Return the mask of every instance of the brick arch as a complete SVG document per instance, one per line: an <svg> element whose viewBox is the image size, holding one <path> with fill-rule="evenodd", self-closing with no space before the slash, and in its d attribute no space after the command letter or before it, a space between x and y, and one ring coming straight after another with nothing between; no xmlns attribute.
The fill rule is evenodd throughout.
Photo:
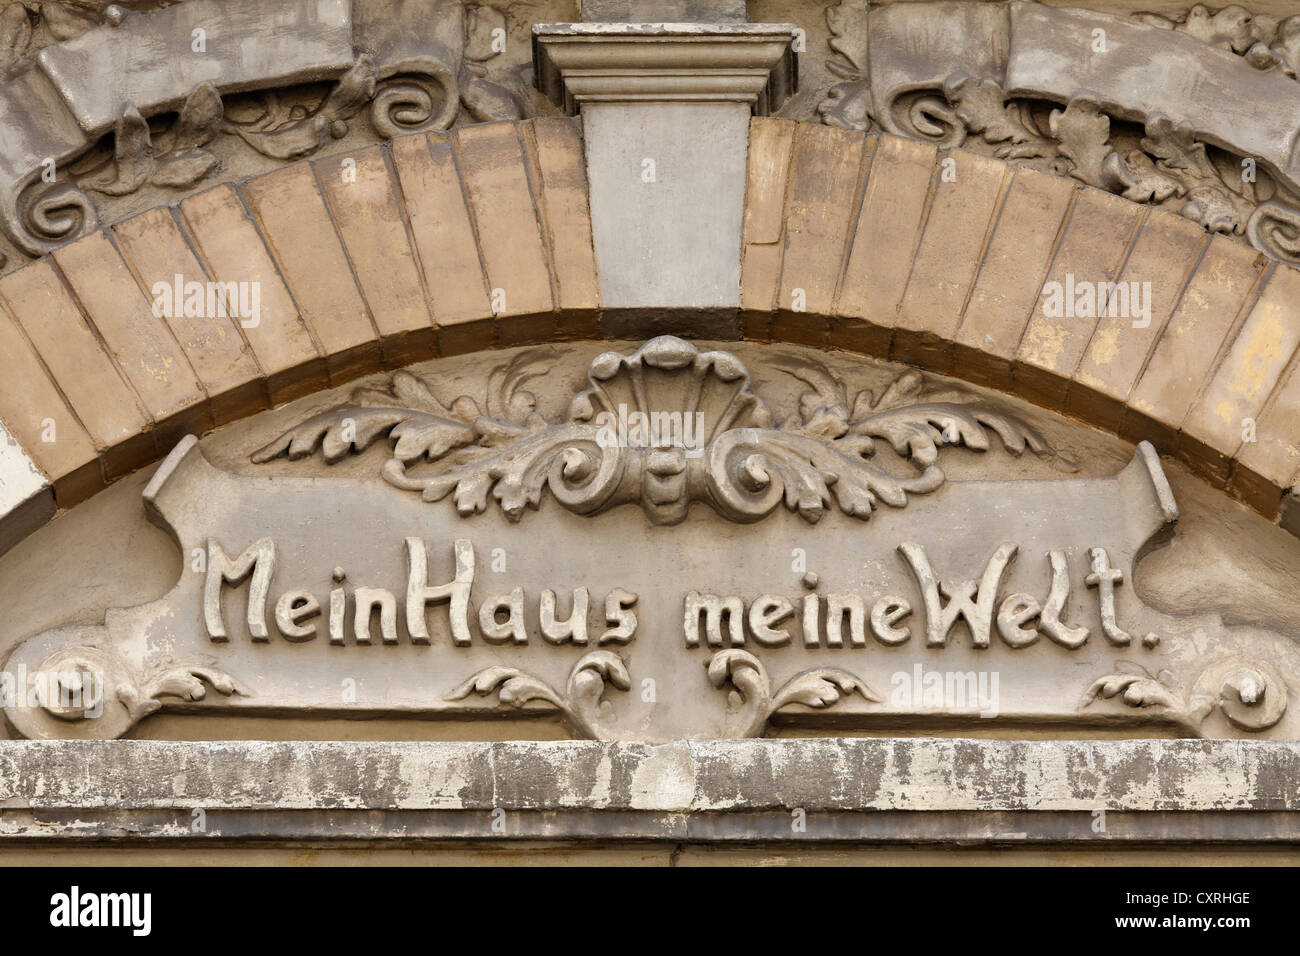
<svg viewBox="0 0 1300 956"><path fill-rule="evenodd" d="M579 121L555 118L486 124L398 138L386 146L299 163L240 184L225 184L94 233L0 279L0 421L19 448L0 440L1 550L58 509L74 506L116 478L166 455L177 439L368 373L433 357L527 342L657 333L681 315L602 315ZM751 128L740 311L709 334L837 347L899 359L1002 389L1186 459L1205 477L1274 518L1300 467L1300 272L1178 218L1071 182L958 150L943 155L927 144L775 119L755 119ZM1037 307L1044 283L1067 273L1113 279L1154 275L1151 326L1135 330L1127 319L1049 321ZM260 324L153 314L152 290L178 275L198 282L254 282L260 291ZM1256 442L1241 441L1244 418L1256 421ZM15 456L34 467L16 481Z"/></svg>

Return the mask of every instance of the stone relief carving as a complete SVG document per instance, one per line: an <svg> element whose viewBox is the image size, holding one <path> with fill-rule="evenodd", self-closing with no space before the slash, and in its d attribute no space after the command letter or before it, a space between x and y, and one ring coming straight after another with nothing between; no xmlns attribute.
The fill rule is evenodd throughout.
<svg viewBox="0 0 1300 956"><path fill-rule="evenodd" d="M1296 51L1300 49L1300 15L1275 22L1234 5L1214 13L1199 4L1178 20L1155 15L1117 17L1084 10L1060 10L1030 4L919 3L869 9L867 0L845 0L827 11L832 57L827 66L842 82L831 88L817 109L824 123L850 129L879 129L935 143L942 149L964 146L1177 212L1214 232L1240 236L1274 258L1300 263L1300 184L1296 156L1298 129L1292 120L1300 106L1300 89L1295 82Z"/></svg>
<svg viewBox="0 0 1300 956"><path fill-rule="evenodd" d="M795 675L774 692L767 669L756 656L744 650L730 649L714 654L705 665L710 683L720 689L730 685L732 689L728 693L728 736L751 737L763 735L771 716L795 703L818 711L832 707L844 698L855 694L869 703L882 703L882 698L853 673L840 668L814 668Z"/></svg>
<svg viewBox="0 0 1300 956"><path fill-rule="evenodd" d="M234 139L261 161L284 162L319 152L344 139L348 147L465 122L520 118L555 109L532 83L526 23L508 6L445 0L348 0L323 20L313 20L307 0L289 0L272 8L253 0L152 0L112 5L99 0L21 1L0 5L0 122L11 134L0 147L0 229L20 256L38 256L89 231L144 187L184 191L219 175L238 175L247 163L220 142ZM950 147L962 144L1183 214L1215 232L1237 235L1275 258L1300 263L1300 168L1296 159L1300 17L1256 17L1237 4L1215 11L1200 3L1179 17L1140 13L1122 17L1013 0L995 3L952 0L871 6L868 0L843 0L826 10L832 56L826 67L838 79L817 108L824 122L852 129L881 129ZM187 55L194 23L220 23L242 38L237 46L215 44L201 57ZM94 61L132 72L130 84L109 83L85 70ZM288 57L273 41L297 31L303 40ZM150 63L144 50L175 49L177 55ZM1105 54L1091 51L1098 29L1109 45ZM193 125L218 109L220 120Z"/></svg>
<svg viewBox="0 0 1300 956"><path fill-rule="evenodd" d="M255 0L191 0L179 5L156 3L141 11L89 0L84 3L9 4L0 9L0 81L0 124L11 134L0 146L0 228L20 253L36 257L95 228L103 204L150 186L187 191L238 159L238 151L218 141L230 139L270 160L291 161L322 151L332 140L364 145L405 133L449 128L456 123L520 118L551 109L527 80L528 43L508 33L521 30L493 6L449 0L351 0L321 19L307 0L293 0L269 9ZM103 62L131 75L107 81L86 66ZM302 35L287 53L285 44L295 33Z"/></svg>
<svg viewBox="0 0 1300 956"><path fill-rule="evenodd" d="M498 368L481 373L483 399L459 398L445 406L422 377L405 370L379 382L371 397L293 427L256 454L342 461L384 437L391 441L340 467L287 463L214 468L192 437L182 441L144 487L144 513L173 538L184 560L172 590L135 607L107 607L101 623L55 626L16 641L0 674L0 708L25 737L117 737L152 712L330 718L387 715L456 720L521 716L560 720L573 736L639 740L758 736L770 727L951 728L977 721L1214 736L1295 737L1300 715L1287 701L1300 673L1295 641L1277 630L1226 624L1215 614L1175 615L1146 606L1133 585L1137 559L1171 536L1179 513L1155 451L1143 444L1124 469L1098 477L978 477L1055 471L1057 458L1013 464L1002 455L977 455L991 414L1004 419L994 430L1047 456L1044 439L975 397L935 403L919 374L873 364L865 389L845 387L813 351L767 352L755 378L739 357L666 337L580 362L561 348L517 351ZM915 480L943 459L963 459L962 473L897 507L831 508L843 469L865 464ZM475 487L464 508L432 507L402 486L444 468ZM602 414L625 472L620 508L580 483L601 480L607 454L594 435ZM770 484L738 507L717 496L714 459L743 491L745 474ZM697 443L654 442L643 427L680 428L683 411L702 414ZM222 453L230 466L276 431L262 423L257 441L232 437ZM560 503L515 522L507 509L538 504L552 475ZM786 455L807 461L820 485L787 463ZM656 451L687 469L650 469ZM848 437L854 453L818 459ZM736 455L709 450L720 441L735 441ZM585 388L568 384L585 369Z"/></svg>
<svg viewBox="0 0 1300 956"><path fill-rule="evenodd" d="M1202 723L1216 708L1233 725L1244 730L1257 731L1274 726L1287 711L1287 686L1267 662L1230 658L1216 663L1201 672L1184 694L1173 674L1163 669L1154 675L1139 664L1117 661L1117 672L1098 679L1086 690L1080 703L1080 710L1097 700L1119 698L1127 707L1156 709L1166 712L1184 725L1189 733L1197 734Z"/></svg>
<svg viewBox="0 0 1300 956"><path fill-rule="evenodd" d="M137 11L162 8L183 0L139 0L116 3L105 0L3 0L0 4L0 79L8 78L30 65L31 59L45 47L78 37L97 26L120 21L126 9Z"/></svg>
<svg viewBox="0 0 1300 956"><path fill-rule="evenodd" d="M451 691L445 698L450 701L464 700L473 692L483 696L496 694L502 706L524 709L528 704L538 702L555 709L576 736L587 739L600 739L599 722L602 704L610 705L602 699L607 685L626 692L632 687L626 662L615 653L607 651L593 651L581 657L572 669L563 697L543 680L515 668L496 665L480 671Z"/></svg>
<svg viewBox="0 0 1300 956"><path fill-rule="evenodd" d="M846 514L865 520L880 504L902 509L910 496L932 493L946 481L938 460L945 446L988 449L991 429L1009 454L1053 455L1043 438L1029 426L987 403L926 402L923 376L909 371L877 396L863 390L850 400L843 387L823 366L787 358L776 366L809 386L797 414L776 422L768 405L752 390L749 369L731 353L700 350L675 336L660 336L628 356L611 351L595 358L588 371L589 386L573 397L567 419L550 423L537 413L535 397L521 385L546 373L545 350L526 352L492 372L485 408L466 395L444 406L425 382L407 372L394 373L387 390L357 389L350 404L311 417L251 455L258 464L283 456L298 460L318 450L331 463L387 437L394 447L381 472L386 481L434 503L451 494L462 517L483 512L493 496L511 521L538 507L546 488L562 507L579 514L596 514L623 503L638 502L656 525L683 522L692 501L704 502L730 521L747 522L763 519L782 503L811 524L819 520L832 500ZM874 459L881 441L913 466L914 475L898 477ZM425 462L444 465L432 474L416 473Z"/></svg>

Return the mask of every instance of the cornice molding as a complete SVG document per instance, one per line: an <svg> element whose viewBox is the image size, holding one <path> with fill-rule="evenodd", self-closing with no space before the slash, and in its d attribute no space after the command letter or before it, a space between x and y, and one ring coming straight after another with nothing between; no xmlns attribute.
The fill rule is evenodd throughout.
<svg viewBox="0 0 1300 956"><path fill-rule="evenodd" d="M766 115L779 108L797 87L797 64L793 46L797 29L789 24L725 23L563 23L533 25L537 86L572 115L586 102L749 102L757 115Z"/></svg>

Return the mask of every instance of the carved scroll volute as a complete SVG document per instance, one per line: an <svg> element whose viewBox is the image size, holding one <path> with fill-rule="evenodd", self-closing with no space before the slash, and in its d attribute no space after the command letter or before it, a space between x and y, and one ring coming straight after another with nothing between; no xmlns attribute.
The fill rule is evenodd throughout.
<svg viewBox="0 0 1300 956"><path fill-rule="evenodd" d="M1189 694L1188 706L1192 717L1199 722L1207 718L1215 708L1235 727L1250 731L1260 731L1275 726L1286 712L1288 701L1288 688L1278 672L1267 662L1230 658L1210 666L1198 677Z"/></svg>
<svg viewBox="0 0 1300 956"><path fill-rule="evenodd" d="M68 738L91 739L115 739L121 737L145 717L161 709L167 699L198 701L204 698L210 688L226 696L242 692L226 673L205 664L170 664L143 671L135 669L114 647L109 626L50 630L19 646L7 661L2 675L13 684L5 689L9 705L4 709L8 721L21 736L31 739Z"/></svg>
<svg viewBox="0 0 1300 956"><path fill-rule="evenodd" d="M98 216L89 198L66 179L61 165L87 149L90 144L54 87L38 70L32 70L0 87L0 128L5 131L0 143L0 227L21 251L33 256L42 255L64 243L87 234L97 226Z"/></svg>
<svg viewBox="0 0 1300 956"><path fill-rule="evenodd" d="M903 4L875 8L870 14L870 86L877 120L886 131L911 138L928 140L945 149L960 145L966 137L966 130L943 93L944 80L957 68L977 77L1003 75L1011 36L1007 5L949 2L921 5Z"/></svg>
<svg viewBox="0 0 1300 956"><path fill-rule="evenodd" d="M357 47L374 55L378 81L369 114L376 132L387 138L406 133L446 129L453 123L460 109L460 66L465 54L465 11L462 3L440 0L354 0L354 16Z"/></svg>

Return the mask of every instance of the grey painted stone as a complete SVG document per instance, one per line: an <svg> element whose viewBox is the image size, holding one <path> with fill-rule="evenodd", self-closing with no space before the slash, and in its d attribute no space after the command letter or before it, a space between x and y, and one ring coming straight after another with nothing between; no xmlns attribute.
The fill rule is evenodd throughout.
<svg viewBox="0 0 1300 956"><path fill-rule="evenodd" d="M1286 844L1300 843L1300 796L1292 783L1300 771L1300 744L1163 740L1104 741L1008 741L957 739L819 739L665 744L574 742L436 743L61 741L0 743L0 843L114 840L119 846L186 840L209 844L252 839L340 843L431 840L612 840L696 841L1104 845L1176 842ZM802 811L806 829L792 830L793 812Z"/></svg>
<svg viewBox="0 0 1300 956"><path fill-rule="evenodd" d="M750 108L738 103L687 104L593 103L584 107L584 126L593 232L603 305L608 308L700 308L739 307L740 294L740 255Z"/></svg>
<svg viewBox="0 0 1300 956"><path fill-rule="evenodd" d="M0 555L53 516L55 509L53 490L49 482L1 421L0 424Z"/></svg>
<svg viewBox="0 0 1300 956"><path fill-rule="evenodd" d="M597 22L534 25L537 86L570 112L582 109L594 241L603 305L610 309L694 309L737 308L740 300L740 252L750 114L774 111L795 86L794 30L790 25L713 22L704 23Z"/></svg>
<svg viewBox="0 0 1300 956"><path fill-rule="evenodd" d="M264 86L271 81L289 83L326 79L353 63L351 3L347 0L305 0L267 5L257 0L195 0L146 16L127 15L119 24L100 27L71 41L46 48L37 57L41 69L62 92L83 130L93 138L114 126L127 102L148 113L178 105L201 83L218 83L227 90Z"/></svg>
<svg viewBox="0 0 1300 956"><path fill-rule="evenodd" d="M747 17L745 0L580 0L581 19L590 22L668 22L721 21L744 22Z"/></svg>

